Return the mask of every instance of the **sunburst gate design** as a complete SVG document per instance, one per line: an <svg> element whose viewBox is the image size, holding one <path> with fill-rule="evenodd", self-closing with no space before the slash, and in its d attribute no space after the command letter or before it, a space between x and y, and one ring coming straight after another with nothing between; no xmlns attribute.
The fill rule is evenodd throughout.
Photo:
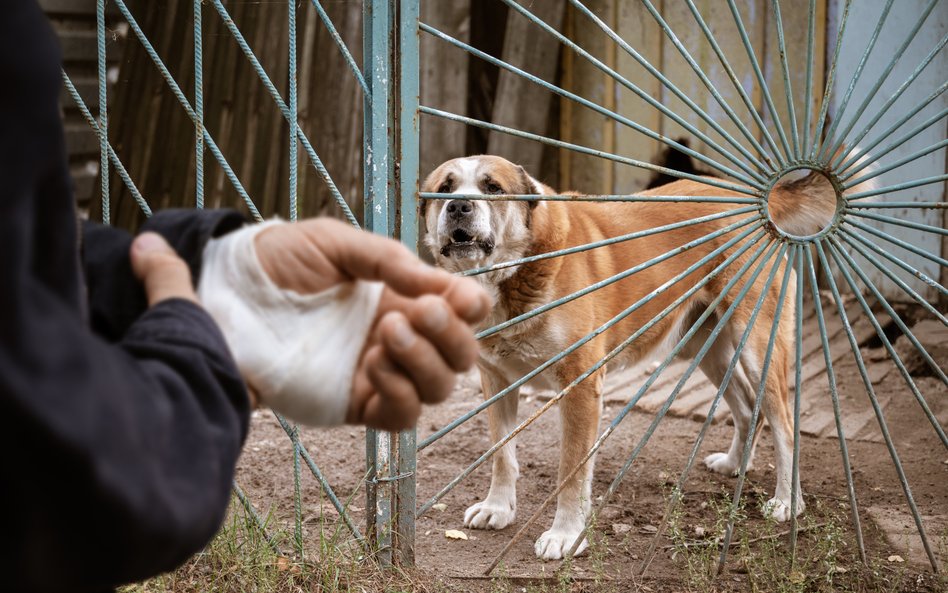
<svg viewBox="0 0 948 593"><path fill-rule="evenodd" d="M944 139L884 165L880 160L945 120L948 108L936 109L948 83L941 82L921 99L910 99L919 79L948 43L945 34L879 107L873 101L897 65L915 60L907 50L938 5L944 15L944 0L927 0L891 54L875 50L895 1L886 0L867 41L853 32L853 12L875 0L838 0L836 39L822 95L815 87L816 61L817 1L808 0L807 51L801 63L790 64L780 9L791 3L768 2L776 31L789 125L785 127L752 43L736 0L714 5L730 12L751 70L749 81L763 96L760 112L724 49L693 0L683 1L737 94L737 110L725 98L651 0L641 0L641 4L714 101L714 114L700 106L581 0L566 0L577 18L586 19L688 110L684 117L531 12L532 2L502 0L513 18L524 18L685 131L703 146L698 151L628 117L514 66L420 21L420 0L364 0L363 67L359 67L318 0L299 6L316 11L364 94L365 227L416 247L416 201L455 198L460 196L417 192L420 116L446 119L677 178L690 179L732 192L734 197L650 196L648 201L725 203L734 207L722 213L470 271L473 276L539 259L558 257L716 219L726 219L725 227L660 257L666 258L727 235L727 242L673 280L677 282L729 248L735 251L697 283L694 291L745 254L749 255L725 291L738 290L738 304L758 278L781 292L794 298L796 311L802 311L806 294L814 303L854 528L861 557L866 557L827 327L832 317L842 325L928 558L937 571L935 558L843 302L843 295L852 293L946 450L948 437L874 314L866 295L883 309L945 386L948 378L893 308L875 278L876 273L946 326L948 319L927 299L948 297L937 277L948 260L879 226L883 224L914 231L913 237L945 237L945 228L884 214L946 208L946 202L890 201L890 193L946 182L945 172L869 189L866 184L948 147ZM651 139L687 154L716 177L701 177L592 147L575 144L419 104L419 34L431 36ZM382 562L413 562L415 516L423 513L508 442L682 302L683 296L571 383L427 501L415 508L415 455L593 338L592 333L416 445L414 433L367 433L367 509L372 542L363 536L300 440L297 429L277 417L293 444L297 553L303 558L301 465L307 465L356 540ZM289 37L287 98L277 89L221 0L194 0L194 98L188 99L123 0L110 0L194 124L196 169L195 206L204 205L205 150L211 155L254 217L262 216L204 123L203 24L204 11L220 18L290 125L287 140L290 164L290 219L296 218L297 153L300 146L333 195L344 217L357 226L357 220L298 122L296 2L286 2ZM836 202L828 219L804 235L787 232L771 214L769 191L779 179L805 169L817 171L833 186ZM108 137L106 45L106 0L97 0L99 116L92 115L66 71L62 72L67 91L99 139L103 220L110 221L109 166L113 167L144 213L151 214L150 206L129 175ZM590 459L671 363L672 359L720 303L715 301L617 414L585 456ZM706 342L657 413L603 496L599 508L607 504L711 343ZM676 484L680 494L762 304L759 300ZM484 338L656 264L651 261L479 333ZM792 503L797 499L803 318L797 314ZM724 563L745 478L749 439L731 503L731 516L718 565ZM646 198L632 195L554 196L543 200L640 201ZM562 488L562 483L495 558L489 573ZM839 68L842 45L863 47L858 64L848 72ZM803 103L793 100L790 67L806 69ZM235 484L235 494L265 533L264 525L244 492ZM537 200L533 195L465 196L471 199ZM605 331L652 297L654 293L596 330ZM846 89L829 120L831 98L836 89ZM884 65L874 81L865 71L868 63ZM774 347L775 321L764 362L764 375ZM687 120L693 115L710 129L706 133ZM763 391L759 388L753 416L756 425ZM791 520L791 542L797 542L796 518ZM909 261L892 252L893 246L912 255ZM795 294L790 294L791 268L796 276ZM817 282L829 288L823 298ZM587 528L595 528L595 511ZM721 123L736 129L736 138Z"/></svg>
<svg viewBox="0 0 948 593"><path fill-rule="evenodd" d="M946 449L945 432L875 316L866 295L887 312L945 386L948 379L858 260L869 262L910 299L948 326L947 318L896 273L905 271L944 297L948 292L937 280L888 251L892 244L945 268L947 261L871 224L880 222L942 237L947 234L944 228L881 214L887 209L945 209L946 202L891 201L886 198L897 191L945 182L947 174L934 175L887 186L878 185L878 177L948 146L945 139L882 167L880 159L941 120L947 109L906 131L907 123L944 93L946 82L917 104L898 105L905 114L883 132L876 131L876 125L945 46L948 36L943 37L876 112L866 111L897 63L911 59L904 53L939 2L928 1L894 55L878 57L873 52L894 2L887 0L854 72L841 72L838 66L842 44L864 43L846 36L854 2L844 2L838 21L837 40L822 98L814 95L816 1L809 1L807 51L802 67L806 67L805 108L794 103L779 0L769 2L776 28L790 126L785 128L735 0L727 1L766 109L759 113L707 22L692 0L684 1L746 108L744 120L729 104L650 0L640 1L740 134L735 138L580 0L567 0L571 10L587 19L718 134L708 135L530 11L528 2L504 0L514 19L517 13L693 135L708 149L706 155L607 108L486 53L427 24L418 23L419 30L633 130L684 153L714 172L716 179L702 178L703 183L733 192L735 198L619 195L586 196L582 200L695 202L726 201L735 207L719 215L733 223L683 248L688 249L727 233L735 237L726 246L738 244L737 253L753 253L727 289L743 287L738 303L766 269L766 291L777 285L781 295L763 367L767 375L783 301L794 269L796 277L795 380L791 540L795 548L797 533L796 507L799 478L800 408L804 295L809 294L815 306L855 534L862 559L866 560L856 496L826 325L828 316L839 316L873 410L931 565L937 571L938 565L852 327L842 295L852 293ZM836 197L825 219L803 233L785 231L771 210L770 191L777 182L800 171L817 171ZM428 106L418 106L421 113L684 179L698 177L617 154L467 117ZM502 447L679 304L681 298L557 394L417 509L421 515ZM727 311L662 407L587 520L587 530L574 541L568 556L575 552L664 416L732 311ZM631 312L627 310L417 445L422 450L614 325ZM595 454L717 306L716 300L616 415L572 474ZM680 494L764 299L762 295L679 477L672 504L680 503ZM656 262L648 262L479 333L484 338L642 270ZM558 257L668 230L660 228L466 271L475 276L539 259ZM749 432L717 568L724 566L744 483L754 431ZM498 554L485 572L489 574L567 483L568 475ZM882 74L864 96L854 93L870 57L887 63ZM528 195L488 196L424 193L419 196L427 200L462 199L538 200ZM833 90L851 76L832 123L828 117ZM758 388L751 426L758 422L764 387ZM655 534L643 566L644 571L667 524ZM698 281L699 287L736 259L736 255ZM543 200L576 200L576 195L541 196ZM821 297L820 282L824 282L830 297ZM782 275L772 263L786 261ZM697 218L680 224L700 224L708 218ZM719 250L695 264L707 263Z"/></svg>

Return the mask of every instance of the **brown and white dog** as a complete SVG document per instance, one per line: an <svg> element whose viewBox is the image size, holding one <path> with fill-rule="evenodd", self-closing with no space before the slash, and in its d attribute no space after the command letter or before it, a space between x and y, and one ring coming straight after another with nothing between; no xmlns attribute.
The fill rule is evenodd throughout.
<svg viewBox="0 0 948 593"><path fill-rule="evenodd" d="M604 203L549 201L491 201L457 199L432 201L424 207L427 232L425 240L439 266L456 272L566 248L716 213L736 207L730 204L649 202ZM484 339L478 364L485 398L491 397L601 325L735 236L732 232ZM541 260L475 276L492 295L496 303L484 327L492 326L569 294L702 237L735 221L728 217L566 256ZM772 428L776 462L776 492L763 509L779 521L789 520L791 509L792 408L788 385L793 340L795 279L790 280L765 389L762 412ZM779 282L764 296L763 307L724 396L734 418L735 431L729 451L709 454L703 462L713 471L732 476L739 470L744 443L749 431L759 431L761 424L749 426L779 295ZM737 245L662 292L632 314L534 379L538 386L560 391L690 288L728 256ZM523 168L495 155L454 159L439 166L424 182L422 191L461 194L555 194L552 189L529 176ZM624 350L616 362L629 365L648 357L664 357L746 261L754 250L749 250ZM561 480L581 462L597 437L602 408L603 368L578 385L559 404L562 428L559 470ZM535 553L542 559L560 559L583 530L590 506L593 459L559 493L553 526L536 540ZM470 528L502 529L515 521L518 465L512 440L493 457L491 486L487 498L466 510L464 522ZM719 386L773 264L767 265L699 366L710 380ZM518 393L516 389L489 409L489 434L495 443L517 426ZM684 179L641 195L727 196L735 193ZM744 283L738 281L699 334L681 353L691 358ZM794 209L808 209L801 191L770 202L771 213L794 221ZM823 196L832 214L835 197ZM805 508L798 486L797 512ZM777 278L782 280L785 263L780 261ZM772 192L786 192L780 184Z"/></svg>

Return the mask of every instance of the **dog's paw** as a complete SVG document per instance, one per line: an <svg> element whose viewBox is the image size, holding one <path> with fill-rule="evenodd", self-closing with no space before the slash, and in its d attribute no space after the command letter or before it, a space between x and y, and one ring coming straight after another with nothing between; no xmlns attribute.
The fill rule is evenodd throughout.
<svg viewBox="0 0 948 593"><path fill-rule="evenodd" d="M505 528L515 520L516 512L515 508L509 504L505 503L498 504L491 501L486 500L473 505L466 510L464 518L464 525L469 528L480 529L493 529L497 530Z"/></svg>
<svg viewBox="0 0 948 593"><path fill-rule="evenodd" d="M543 533L537 540L535 544L535 552L538 558L545 560L555 560L562 559L577 538L582 532L582 528L575 530L559 529L553 528ZM579 556L587 549L588 545L586 538L583 538L574 555Z"/></svg>
<svg viewBox="0 0 948 593"><path fill-rule="evenodd" d="M778 522L787 522L791 517L791 506L789 501L784 501L778 498L772 498L763 505L762 510L764 516L772 518ZM804 505L801 499L797 506L796 513L798 517L804 511Z"/></svg>
<svg viewBox="0 0 948 593"><path fill-rule="evenodd" d="M704 463L709 470L728 476L735 476L739 473L740 467L740 460L734 460L726 453L714 453L704 458ZM748 464L747 470L750 471L752 464Z"/></svg>

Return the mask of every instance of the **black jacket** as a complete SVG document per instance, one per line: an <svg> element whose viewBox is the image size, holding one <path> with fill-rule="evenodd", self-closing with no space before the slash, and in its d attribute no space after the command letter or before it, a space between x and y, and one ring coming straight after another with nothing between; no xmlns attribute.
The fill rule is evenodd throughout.
<svg viewBox="0 0 948 593"><path fill-rule="evenodd" d="M249 412L246 391L217 327L199 306L184 300L168 300L146 311L143 292L131 273L128 258L129 236L115 229L89 225L80 234L74 208L58 104L61 82L59 49L52 30L34 0L8 0L0 17L0 506L4 515L0 562L0 589L7 591L97 591L169 570L200 549L217 530L227 507L236 460L247 429ZM202 246L211 237L242 224L241 216L231 212L172 211L155 215L145 226L164 235L197 272Z"/></svg>

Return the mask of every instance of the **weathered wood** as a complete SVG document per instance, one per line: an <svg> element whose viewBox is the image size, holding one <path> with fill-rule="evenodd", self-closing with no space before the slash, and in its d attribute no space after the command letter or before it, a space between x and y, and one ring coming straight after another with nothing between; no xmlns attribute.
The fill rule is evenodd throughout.
<svg viewBox="0 0 948 593"><path fill-rule="evenodd" d="M467 115L469 54L453 48L428 34L421 33L421 62L420 101L424 105L463 115ZM420 150L421 176L427 175L439 164L445 160L465 155L465 133L463 128L457 124L429 116L422 116L420 123ZM469 41L471 24L471 0L443 0L438 2L423 2L421 6L421 21L465 42Z"/></svg>
<svg viewBox="0 0 948 593"><path fill-rule="evenodd" d="M492 117L494 123L541 135L548 135L550 106L555 98L551 92L511 72L505 70L500 72ZM511 14L507 20L502 60L548 82L554 82L558 66L560 43L552 36L519 14ZM541 143L491 131L488 141L488 153L499 155L517 162L534 175L539 175L544 147ZM548 0L530 7L531 12L537 17L558 30L562 28L565 0Z"/></svg>

